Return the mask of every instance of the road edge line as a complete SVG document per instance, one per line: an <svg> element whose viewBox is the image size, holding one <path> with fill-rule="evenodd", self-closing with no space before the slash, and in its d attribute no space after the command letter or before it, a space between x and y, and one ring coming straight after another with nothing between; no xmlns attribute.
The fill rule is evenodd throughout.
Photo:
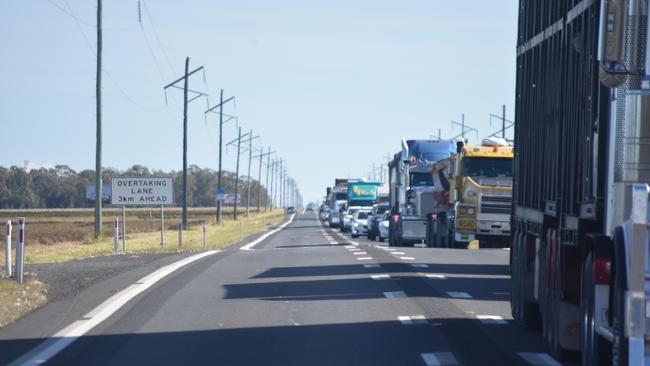
<svg viewBox="0 0 650 366"><path fill-rule="evenodd" d="M90 311L80 320L75 321L45 340L37 346L9 364L10 366L17 365L41 365L62 351L82 336L107 319L135 297L177 270L185 266L208 256L221 252L220 250L211 250L185 258L165 266L149 274L112 296Z"/></svg>
<svg viewBox="0 0 650 366"><path fill-rule="evenodd" d="M240 250L244 250L246 251L253 250L252 247L258 244L272 235L283 229L292 222L295 216L295 214L293 214L287 222L283 224L279 227L263 235L259 238L252 242L245 245L240 248Z"/></svg>

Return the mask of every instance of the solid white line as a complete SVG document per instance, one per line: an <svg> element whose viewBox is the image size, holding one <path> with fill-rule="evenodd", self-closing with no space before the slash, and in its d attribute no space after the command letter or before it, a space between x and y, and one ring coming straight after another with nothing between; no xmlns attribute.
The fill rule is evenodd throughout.
<svg viewBox="0 0 650 366"><path fill-rule="evenodd" d="M405 255L405 253L403 252L393 251L392 254L397 255Z"/></svg>
<svg viewBox="0 0 650 366"><path fill-rule="evenodd" d="M74 322L58 332L32 350L11 363L10 365L39 365L46 362L71 344L77 339L85 334L112 315L132 299L152 286L170 274L182 267L208 256L218 253L219 251L207 251L178 261L163 267L137 281L125 289L117 293L109 298L85 315L82 319Z"/></svg>
<svg viewBox="0 0 650 366"><path fill-rule="evenodd" d="M363 264L364 268L380 268L380 265L378 264Z"/></svg>
<svg viewBox="0 0 650 366"><path fill-rule="evenodd" d="M363 251L360 251L356 252L352 252L353 255L367 255L367 252Z"/></svg>
<svg viewBox="0 0 650 366"><path fill-rule="evenodd" d="M270 236L281 230L291 223L293 220L295 215L292 215L289 220L289 221L285 223L279 227L265 234L256 240L252 242L241 247L240 250L252 250L252 247L258 244L269 237Z"/></svg>
<svg viewBox="0 0 650 366"><path fill-rule="evenodd" d="M354 246L350 245L347 245L343 247L350 250L360 250L358 249Z"/></svg>
<svg viewBox="0 0 650 366"><path fill-rule="evenodd" d="M407 325L412 325L411 317L409 316L398 316L398 319L402 324Z"/></svg>
<svg viewBox="0 0 650 366"><path fill-rule="evenodd" d="M421 356L423 360L427 366L451 366L458 365L458 362L454 356L452 352L438 352L434 353L422 353Z"/></svg>
<svg viewBox="0 0 650 366"><path fill-rule="evenodd" d="M427 268L430 266L427 264L411 264L412 267L417 268Z"/></svg>
<svg viewBox="0 0 650 366"><path fill-rule="evenodd" d="M436 279L445 279L447 278L443 275L437 274L427 274L425 275L427 278Z"/></svg>
<svg viewBox="0 0 650 366"><path fill-rule="evenodd" d="M374 280L385 280L390 279L390 275L386 274L379 274L375 275L371 275L371 278Z"/></svg>
<svg viewBox="0 0 650 366"><path fill-rule="evenodd" d="M506 322L501 316L487 315L477 315L476 317L484 324L507 324L507 320Z"/></svg>
<svg viewBox="0 0 650 366"><path fill-rule="evenodd" d="M371 257L356 257L357 260L370 260L373 258Z"/></svg>
<svg viewBox="0 0 650 366"><path fill-rule="evenodd" d="M348 249L350 252L354 252L361 251L361 249L355 248L348 248Z"/></svg>
<svg viewBox="0 0 650 366"><path fill-rule="evenodd" d="M415 260L415 258L413 257L400 257L400 259L405 260Z"/></svg>
<svg viewBox="0 0 650 366"><path fill-rule="evenodd" d="M517 354L524 359L532 365L537 366L560 366L561 364L548 354L544 353L520 352Z"/></svg>
<svg viewBox="0 0 650 366"><path fill-rule="evenodd" d="M462 298L469 299L473 297L469 294L465 292L447 292L448 296L455 298Z"/></svg>
<svg viewBox="0 0 650 366"><path fill-rule="evenodd" d="M406 297L406 294L404 292L400 291L395 291L397 292L385 292L383 293L386 298L402 298Z"/></svg>

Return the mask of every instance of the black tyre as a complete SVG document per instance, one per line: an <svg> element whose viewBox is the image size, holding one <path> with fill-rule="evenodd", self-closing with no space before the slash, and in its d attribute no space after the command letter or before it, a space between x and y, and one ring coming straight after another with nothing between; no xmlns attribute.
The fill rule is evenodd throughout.
<svg viewBox="0 0 650 366"><path fill-rule="evenodd" d="M628 365L628 339L625 338L625 327L627 319L625 317L625 293L627 289L627 282L625 248L625 240L622 227L617 227L614 236L614 257L612 261L611 272L610 303L611 305L610 310L612 318L612 325L614 336L614 341L612 347L612 365L617 366Z"/></svg>
<svg viewBox="0 0 650 366"><path fill-rule="evenodd" d="M581 362L583 366L603 366L607 364L606 359L607 346L595 330L595 316L594 312L595 292L594 275L593 271L594 265L593 253L590 253L587 257L583 264L581 282L581 302L580 306L581 316Z"/></svg>

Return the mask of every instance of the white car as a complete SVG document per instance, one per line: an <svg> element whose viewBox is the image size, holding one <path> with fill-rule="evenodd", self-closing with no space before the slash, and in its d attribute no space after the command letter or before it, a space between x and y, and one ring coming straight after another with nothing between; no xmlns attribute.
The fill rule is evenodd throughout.
<svg viewBox="0 0 650 366"><path fill-rule="evenodd" d="M367 234L368 227L367 224L368 217L371 213L368 211L361 211L361 210L354 213L350 221L351 232L351 236L354 238Z"/></svg>
<svg viewBox="0 0 650 366"><path fill-rule="evenodd" d="M347 232L351 231L351 229L350 222L353 216L359 209L355 208L350 208L347 210L342 212L340 220L341 221L340 228L341 232Z"/></svg>
<svg viewBox="0 0 650 366"><path fill-rule="evenodd" d="M380 222L379 221L378 229L379 235L378 233L378 238L380 242L383 242L388 238L389 226L390 213L386 212L383 216Z"/></svg>

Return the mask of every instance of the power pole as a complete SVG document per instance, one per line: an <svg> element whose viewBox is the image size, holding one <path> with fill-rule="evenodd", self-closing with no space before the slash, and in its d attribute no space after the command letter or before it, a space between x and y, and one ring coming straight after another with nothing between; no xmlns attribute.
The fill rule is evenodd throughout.
<svg viewBox="0 0 650 366"><path fill-rule="evenodd" d="M250 136L248 140L249 144L248 152L249 152L248 166L247 177L247 197L246 216L248 217L249 214L251 193L251 176L250 174L252 159L253 150L252 145L252 141L257 138L259 138L259 136L257 136L253 137L253 131L251 128L250 132Z"/></svg>
<svg viewBox="0 0 650 366"><path fill-rule="evenodd" d="M271 150L270 146L269 149L267 153L264 153L263 147L260 151L260 155L259 155L255 158L258 158L259 160L258 184L257 210L258 214L260 212L261 204L261 184L262 168L264 161L264 157L269 156L269 158L272 153ZM268 165L267 167L267 176L266 180L267 194L268 192ZM268 197L267 199L264 201L268 201ZM266 212L266 207L265 210Z"/></svg>
<svg viewBox="0 0 650 366"><path fill-rule="evenodd" d="M452 125L452 129L454 125L462 126L461 127L461 133L458 135L452 138L452 140L457 139L455 138L461 137L464 142L465 142L465 134L468 132L475 132L478 139L478 130L475 128L468 126L465 125L465 116L463 113L461 123L451 120Z"/></svg>
<svg viewBox="0 0 650 366"><path fill-rule="evenodd" d="M493 118L501 120L502 126L501 130L495 132L488 136L487 137L487 138L492 137L496 137L500 134L502 138L507 140L506 135L506 131L514 126L515 122L507 119L506 116L506 106L502 104L502 112L501 116L499 116L494 114L490 114L490 122L491 122ZM510 142L512 142L511 139Z"/></svg>
<svg viewBox="0 0 650 366"><path fill-rule="evenodd" d="M227 143L226 146L228 146L237 142L237 152L236 175L235 193L234 202L234 214L233 216L234 220L237 220L237 211L238 205L237 205L239 190L238 191L239 185L239 174L240 162L241 148L242 138L249 136L249 132L243 135L241 133L241 126L238 129L238 138L235 139Z"/></svg>
<svg viewBox="0 0 650 366"><path fill-rule="evenodd" d="M237 118L234 116L229 116L228 120L224 121L223 120L224 115L223 110L223 105L235 99L235 96L231 97L224 101L223 98L223 88L220 91L220 102L218 105L208 108L204 113L207 119L207 113L217 113L213 111L217 108L219 108L219 162L217 184L217 192L218 194L222 192L222 157L223 135L223 125L229 121ZM217 223L221 223L222 211L222 201L217 196L217 208L216 217Z"/></svg>
<svg viewBox="0 0 650 366"><path fill-rule="evenodd" d="M101 103L102 71L102 51L103 47L102 32L102 0L98 0L97 5L97 56L96 79L96 156L95 179L95 238L99 238L102 234L102 206L103 192L102 169L102 107Z"/></svg>
<svg viewBox="0 0 650 366"><path fill-rule="evenodd" d="M190 72L189 69L189 62L190 58L186 56L185 65L185 71L183 76L164 87L165 93L168 88L172 87L183 90L184 101L183 110L183 167L182 190L182 230L188 230L187 209L187 120L188 104L201 96L207 96L207 94L189 89L189 76L205 68L202 66ZM188 100L188 95L189 91L196 95L190 100ZM175 85L181 81L185 82L182 88Z"/></svg>
<svg viewBox="0 0 650 366"><path fill-rule="evenodd" d="M271 167L272 170L271 175L271 209L274 209L276 206L276 193L277 187L276 189L277 183L277 159L274 159L274 160Z"/></svg>

